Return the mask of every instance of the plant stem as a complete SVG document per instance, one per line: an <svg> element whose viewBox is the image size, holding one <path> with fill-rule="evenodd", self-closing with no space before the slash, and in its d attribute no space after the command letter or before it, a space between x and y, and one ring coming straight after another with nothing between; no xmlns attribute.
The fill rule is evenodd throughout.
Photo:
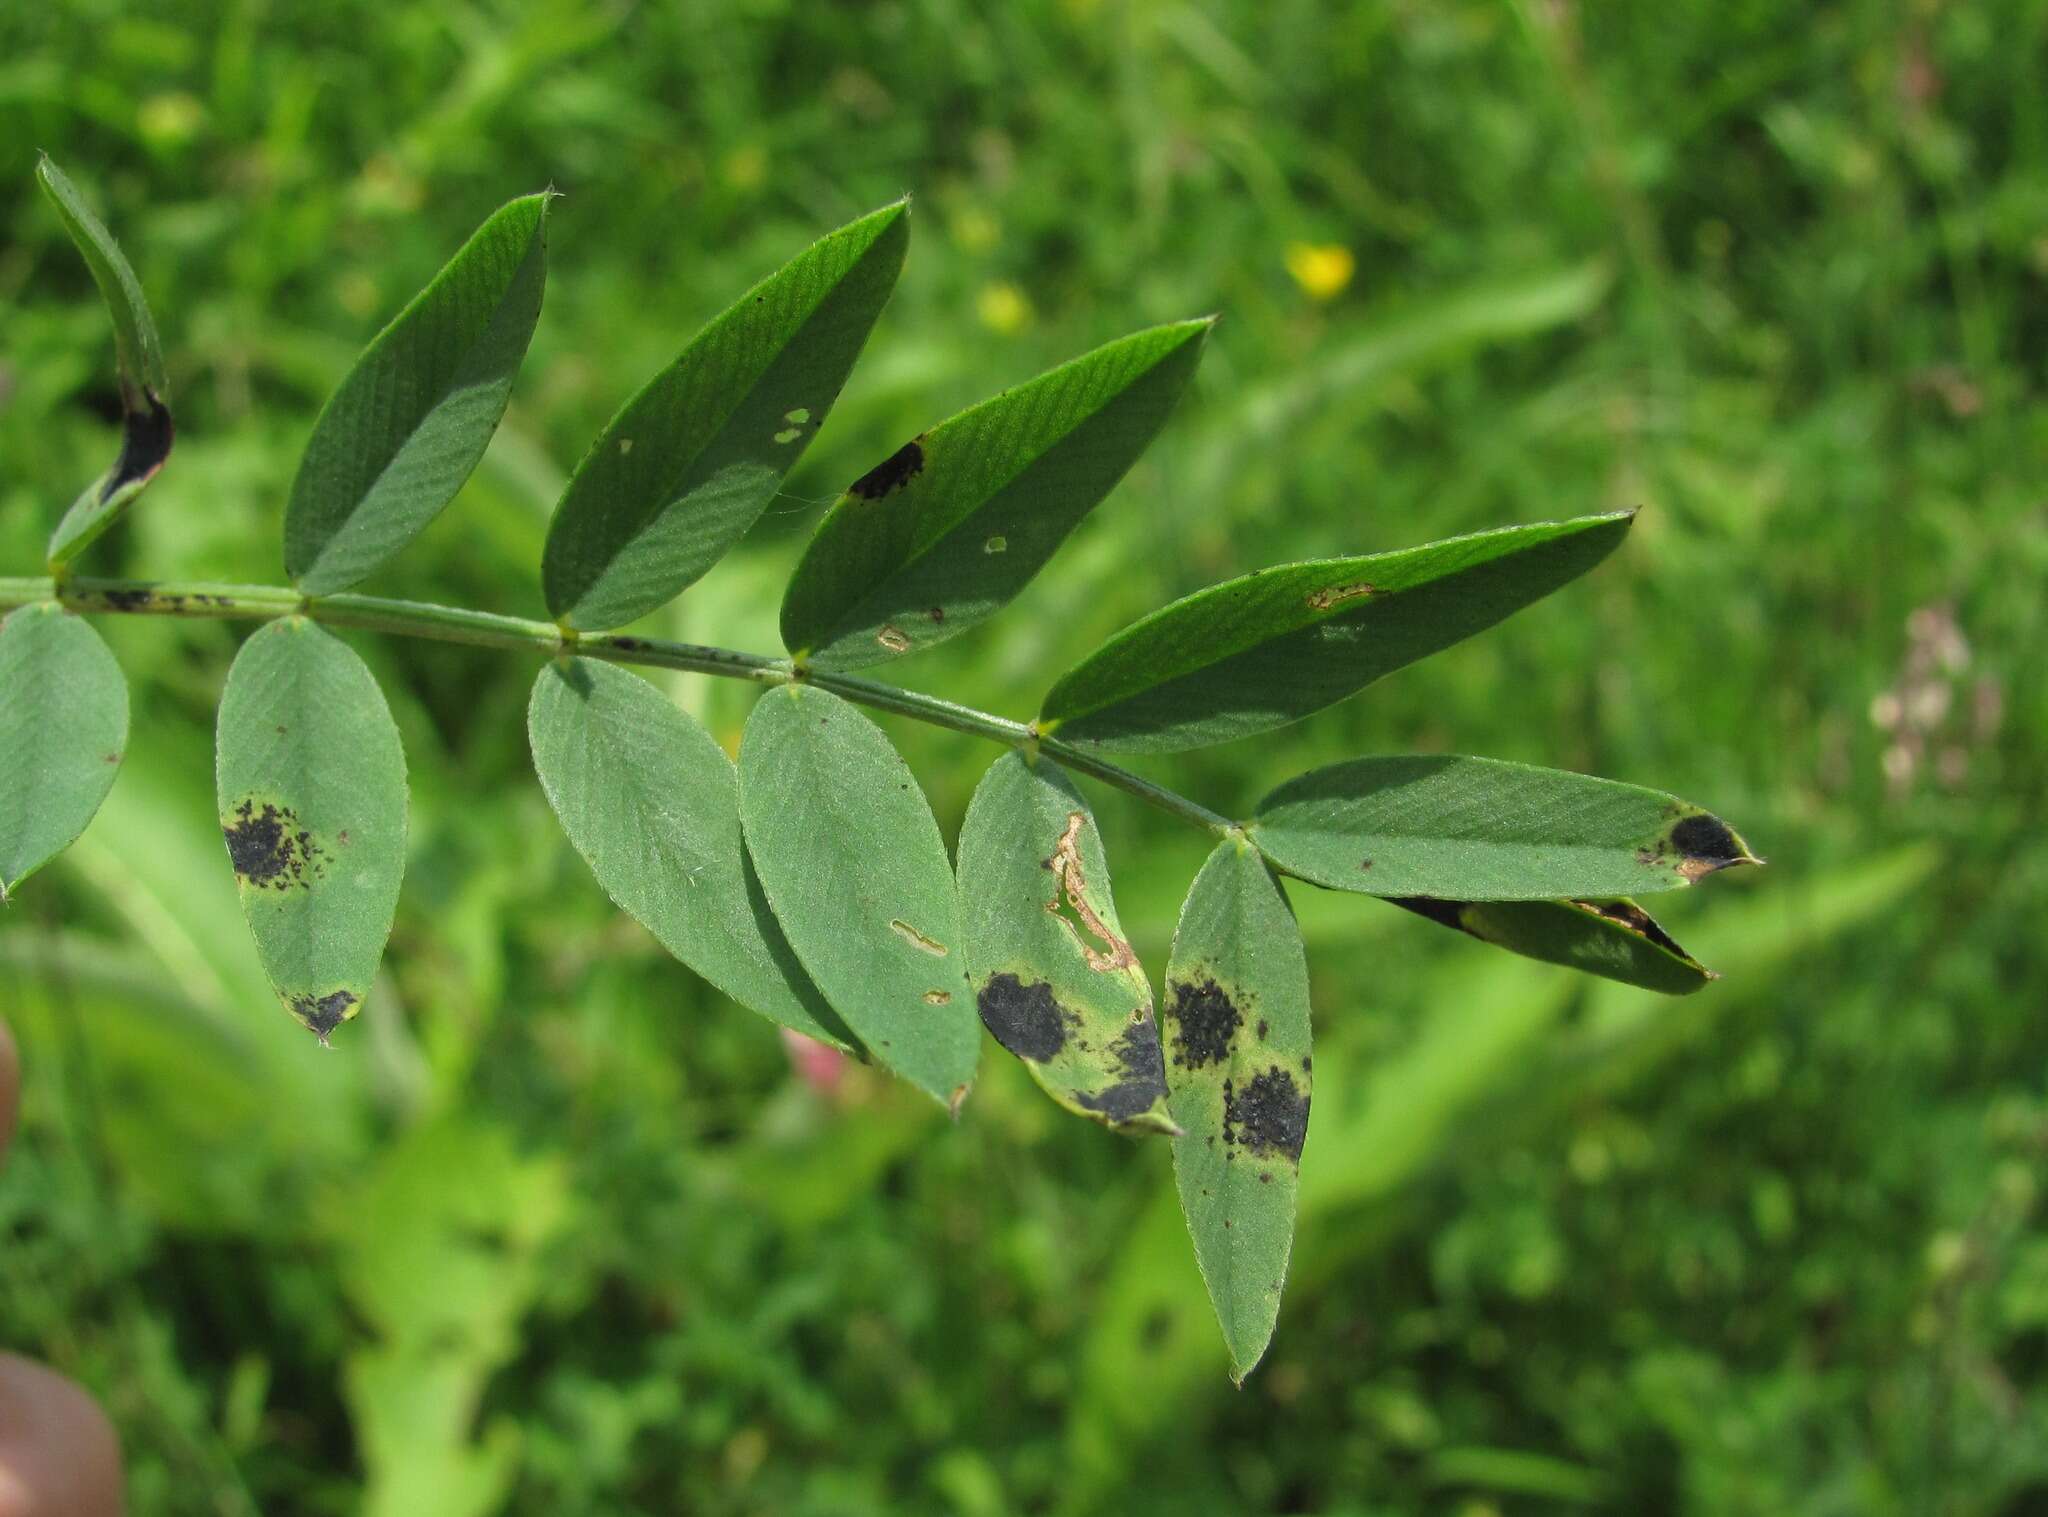
<svg viewBox="0 0 2048 1517"><path fill-rule="evenodd" d="M799 678L862 705L1016 747L1032 746L1062 763L1220 836L1233 831L1234 822L1131 772L1052 737L1040 737L1032 726L935 697L849 675L794 668L790 660L717 647L607 633L569 637L553 623L425 603L345 593L309 599L286 587L195 582L156 582L66 577L62 582L46 577L0 578L0 612L54 598L76 611L224 620L266 620L296 614L330 625L549 656L572 653L623 664L651 666L777 685Z"/></svg>

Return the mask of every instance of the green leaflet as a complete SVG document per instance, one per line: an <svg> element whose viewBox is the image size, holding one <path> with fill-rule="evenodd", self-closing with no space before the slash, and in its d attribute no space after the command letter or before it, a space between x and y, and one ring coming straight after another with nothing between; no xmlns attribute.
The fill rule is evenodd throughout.
<svg viewBox="0 0 2048 1517"><path fill-rule="evenodd" d="M1094 350L941 423L902 448L849 488L821 523L786 591L781 626L786 647L818 668L841 670L877 663L951 638L995 614L1026 586L1069 534L1123 476L1164 424L1192 373L1211 321L1195 320L1149 329Z"/></svg>
<svg viewBox="0 0 2048 1517"><path fill-rule="evenodd" d="M1391 553L1277 566L1214 586L1165 607L1115 635L1055 684L1044 699L1039 726L1065 740L1121 752L1167 752L1229 741L1283 726L1350 696L1378 678L1495 624L1594 567L1618 545L1634 517L1626 512L1477 533Z"/></svg>
<svg viewBox="0 0 2048 1517"><path fill-rule="evenodd" d="M878 1060L947 1105L956 1107L973 1079L981 1033L969 996L959 907L945 846L932 813L908 768L879 729L852 705L820 688L793 683L764 694L747 722L739 762L740 808L745 837L770 904L802 963L830 1003Z"/></svg>
<svg viewBox="0 0 2048 1517"><path fill-rule="evenodd" d="M545 666L536 679L528 712L529 739L540 782L564 830L610 897L644 926L675 956L733 999L784 1026L846 1049L853 1039L806 976L769 909L743 843L735 766L705 729L638 675L590 658L571 658Z"/></svg>
<svg viewBox="0 0 2048 1517"><path fill-rule="evenodd" d="M1402 896L1391 903L1483 941L1521 955L1666 994L1687 995L1718 977L1693 958L1642 908L1630 900L1458 901Z"/></svg>
<svg viewBox="0 0 2048 1517"><path fill-rule="evenodd" d="M168 406L168 385L157 330L136 276L114 240L66 175L46 155L38 161L37 177L97 284L114 326L118 385L123 409L123 443L113 467L74 501L54 532L46 554L53 571L68 563L105 532L160 470L172 447L174 430Z"/></svg>
<svg viewBox="0 0 2048 1517"><path fill-rule="evenodd" d="M332 634L300 616L265 625L248 639L231 667L219 710L216 740L216 782L221 824L239 895L265 970L286 1008L321 1039L361 1009L389 934L403 873L407 817L405 766L399 736L374 677L358 656Z"/></svg>
<svg viewBox="0 0 2048 1517"><path fill-rule="evenodd" d="M658 607L699 578L753 525L827 415L896 281L908 242L908 202L885 207L826 236L752 289L704 328L675 361L625 404L582 460L564 493L548 533L542 576L549 610L563 625L581 630L614 629Z"/></svg>
<svg viewBox="0 0 2048 1517"><path fill-rule="evenodd" d="M996 760L973 795L958 842L958 875L968 967L981 1020L998 1043L1022 1060L1040 1085L1063 1107L1107 1125L1135 1131L1176 1132L1166 1112L1166 1084L1151 987L1118 923L1099 834L1087 804L1058 765L1011 751Z"/></svg>
<svg viewBox="0 0 2048 1517"><path fill-rule="evenodd" d="M550 193L517 198L492 215L411 303L371 342L320 412L295 479L285 518L285 565L290 578L309 596L329 595L355 584L403 550L453 498L482 456L506 408L514 379L540 314L545 276L545 222Z"/></svg>
<svg viewBox="0 0 2048 1517"><path fill-rule="evenodd" d="M1311 771L1280 786L1260 803L1249 833L1259 848L1282 871L1323 886L1388 897L1426 896L1446 901L1619 897L1682 887L1724 867L1757 862L1741 838L1715 816L1659 791L1576 774L1481 758L1405 756L1358 759Z"/></svg>
<svg viewBox="0 0 2048 1517"><path fill-rule="evenodd" d="M0 622L0 787L0 903L24 879L72 843L91 821L110 789L127 746L128 696L121 670L97 631L54 601L22 606Z"/></svg>
<svg viewBox="0 0 2048 1517"><path fill-rule="evenodd" d="M1308 972L1302 939L1280 886L1257 852L1236 838L1225 838L1206 860L1183 905L1169 963L1162 1011L1172 1115L1185 1132L1173 1140L1176 1181L1196 1254L1239 1383L1263 1356L1277 1319L1294 1229L1300 1158L1309 1118L1311 1039Z"/></svg>

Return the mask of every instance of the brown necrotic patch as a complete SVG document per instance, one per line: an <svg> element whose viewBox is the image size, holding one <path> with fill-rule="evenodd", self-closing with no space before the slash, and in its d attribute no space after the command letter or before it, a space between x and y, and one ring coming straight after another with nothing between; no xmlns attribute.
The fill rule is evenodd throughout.
<svg viewBox="0 0 2048 1517"><path fill-rule="evenodd" d="M1116 1063L1116 1080L1095 1094L1075 1092L1074 1099L1079 1105L1115 1123L1128 1122L1146 1113L1167 1094L1162 1050L1157 1025L1149 1015L1130 1025L1111 1046L1110 1052Z"/></svg>
<svg viewBox="0 0 2048 1517"><path fill-rule="evenodd" d="M1237 1089L1232 1082L1225 1081L1224 1140L1258 1156L1279 1154L1297 1163L1304 1143L1309 1113L1309 1096L1282 1066L1275 1064Z"/></svg>
<svg viewBox="0 0 2048 1517"><path fill-rule="evenodd" d="M1070 931L1090 970L1107 972L1136 965L1136 958L1127 941L1115 933L1087 900L1087 882L1079 848L1079 838L1087 817L1083 811L1070 812L1065 828L1052 855L1043 862L1058 884L1058 892L1048 904L1048 910Z"/></svg>
<svg viewBox="0 0 2048 1517"><path fill-rule="evenodd" d="M921 442L914 440L907 443L848 487L848 493L865 500L878 499L905 485L922 470L925 460Z"/></svg>
<svg viewBox="0 0 2048 1517"><path fill-rule="evenodd" d="M266 802L259 806L253 799L241 802L222 829L235 874L254 888L284 890L309 887L321 874L324 852L312 839L310 832L300 827L295 811Z"/></svg>
<svg viewBox="0 0 2048 1517"><path fill-rule="evenodd" d="M1616 925L1641 936L1651 943L1681 958L1690 958L1683 948L1641 907L1630 901L1577 899L1572 903L1597 915Z"/></svg>
<svg viewBox="0 0 2048 1517"><path fill-rule="evenodd" d="M1174 1063L1192 1070L1227 1059L1243 1019L1238 1007L1212 978L1197 984L1185 981L1172 987L1172 999L1165 1010L1175 1024Z"/></svg>
<svg viewBox="0 0 2048 1517"><path fill-rule="evenodd" d="M1020 1058L1040 1063L1056 1057L1066 1044L1069 1025L1078 1025L1078 1018L1061 1007L1054 998L1049 984L1042 982L1024 983L1016 974L1004 973L993 976L977 997L978 1012L986 1028L1005 1049Z"/></svg>
<svg viewBox="0 0 2048 1517"><path fill-rule="evenodd" d="M324 996L315 996L309 993L291 998L290 1009L295 1016L324 1042L328 1034L351 1015L359 1000L355 993L345 990L338 990Z"/></svg>
<svg viewBox="0 0 2048 1517"><path fill-rule="evenodd" d="M1362 581L1318 590L1306 596L1306 603L1313 610L1324 611L1349 601L1367 598L1378 592L1375 585Z"/></svg>

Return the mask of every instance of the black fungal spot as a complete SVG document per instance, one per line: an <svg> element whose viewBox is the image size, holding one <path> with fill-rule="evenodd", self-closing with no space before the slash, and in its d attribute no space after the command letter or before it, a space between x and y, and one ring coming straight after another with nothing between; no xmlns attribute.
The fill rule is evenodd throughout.
<svg viewBox="0 0 2048 1517"><path fill-rule="evenodd" d="M942 624L945 619L945 612L943 606L933 606L927 613L930 620L935 624Z"/></svg>
<svg viewBox="0 0 2048 1517"><path fill-rule="evenodd" d="M147 481L161 468L172 448L174 430L169 410L152 395L144 393L139 407L129 404L123 416L123 443L116 464L103 483L99 500L104 504L125 488Z"/></svg>
<svg viewBox="0 0 2048 1517"><path fill-rule="evenodd" d="M1064 1048L1069 1022L1079 1022L1056 1003L1049 984L1039 981L1026 986L1015 974L996 974L977 996L978 1011L986 1028L1006 1050L1021 1058L1040 1063L1055 1057Z"/></svg>
<svg viewBox="0 0 2048 1517"><path fill-rule="evenodd" d="M121 612L139 612L147 609L154 603L155 597L153 591L146 589L109 589L101 592L101 598L111 609Z"/></svg>
<svg viewBox="0 0 2048 1517"><path fill-rule="evenodd" d="M1310 1101L1289 1073L1276 1064L1256 1076L1239 1093L1227 1082L1225 1088L1224 1138L1227 1144L1238 1144L1254 1155L1280 1154L1297 1163L1305 1140Z"/></svg>
<svg viewBox="0 0 2048 1517"><path fill-rule="evenodd" d="M256 889L306 888L320 875L323 852L312 840L309 832L298 827L295 812L266 803L258 810L253 801L245 801L234 811L234 820L222 829L235 873Z"/></svg>
<svg viewBox="0 0 2048 1517"><path fill-rule="evenodd" d="M1260 1019L1256 1025L1256 1031L1258 1038L1262 1041L1267 1040L1269 1033L1269 1023L1264 1019Z"/></svg>
<svg viewBox="0 0 2048 1517"><path fill-rule="evenodd" d="M1240 1011L1213 979L1200 984L1182 983L1173 987L1173 1000L1166 1012L1176 1024L1174 1063L1190 1070L1227 1059L1242 1018Z"/></svg>
<svg viewBox="0 0 2048 1517"><path fill-rule="evenodd" d="M1074 1093L1077 1104L1118 1124L1141 1116L1166 1096L1164 1062L1157 1024L1149 1017L1130 1025L1109 1049L1117 1064L1117 1080L1096 1094Z"/></svg>
<svg viewBox="0 0 2048 1517"><path fill-rule="evenodd" d="M645 640L636 637L620 636L611 639L611 646L618 651L627 652L637 652L649 650L650 644Z"/></svg>
<svg viewBox="0 0 2048 1517"><path fill-rule="evenodd" d="M882 462L849 486L848 493L866 500L878 499L905 485L921 471L924 465L924 454L920 442L914 440L904 445Z"/></svg>
<svg viewBox="0 0 2048 1517"><path fill-rule="evenodd" d="M1693 878L1743 861L1746 854L1730 829L1716 817L1704 813L1684 818L1671 829L1670 840L1684 861L1680 871Z"/></svg>
<svg viewBox="0 0 2048 1517"><path fill-rule="evenodd" d="M341 990L319 998L310 994L293 997L290 1003L292 1012L306 1027L324 1040L329 1032L345 1020L359 999L351 991Z"/></svg>

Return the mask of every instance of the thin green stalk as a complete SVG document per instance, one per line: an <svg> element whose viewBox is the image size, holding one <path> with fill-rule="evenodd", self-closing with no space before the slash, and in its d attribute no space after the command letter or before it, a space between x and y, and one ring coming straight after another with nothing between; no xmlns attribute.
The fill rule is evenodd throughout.
<svg viewBox="0 0 2048 1517"><path fill-rule="evenodd" d="M615 634L568 635L553 623L417 602L345 593L310 599L287 587L191 582L155 582L67 577L61 582L45 577L0 578L0 612L54 597L80 612L263 621L297 613L329 625L549 656L570 652L623 664L659 667L773 685L800 678L859 704L1019 748L1033 745L1065 765L1122 790L1162 810L1219 835L1233 830L1232 821L1144 778L1052 737L1040 738L1032 726L938 698L849 675L795 670L790 660L717 647Z"/></svg>

